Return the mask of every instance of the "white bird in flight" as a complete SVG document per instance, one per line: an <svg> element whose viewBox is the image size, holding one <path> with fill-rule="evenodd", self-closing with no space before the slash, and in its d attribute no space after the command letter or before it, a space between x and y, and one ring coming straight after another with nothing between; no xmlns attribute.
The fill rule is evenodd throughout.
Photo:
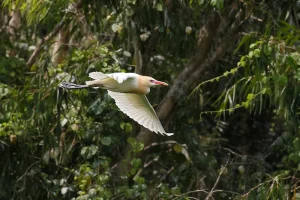
<svg viewBox="0 0 300 200"><path fill-rule="evenodd" d="M121 111L137 122L141 125L150 130L156 133L169 136L173 135L173 133L166 133L155 112L145 95L150 92L150 87L155 86L168 86L168 84L164 82L155 80L154 78L146 76L142 76L135 73L120 73L104 74L100 72L93 72L89 74L89 78L95 79L90 81L86 81L86 85L78 85L73 83L67 82L62 82L59 87L70 89L75 89L86 88L90 87L107 89L110 96L115 100L116 104Z"/></svg>

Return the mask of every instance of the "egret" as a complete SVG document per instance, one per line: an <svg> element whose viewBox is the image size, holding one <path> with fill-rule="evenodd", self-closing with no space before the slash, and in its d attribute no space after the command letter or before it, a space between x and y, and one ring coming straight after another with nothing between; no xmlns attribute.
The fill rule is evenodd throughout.
<svg viewBox="0 0 300 200"><path fill-rule="evenodd" d="M94 80L88 81L87 80L85 85L78 85L73 83L67 82L61 82L60 87L68 89L74 89L89 88L89 87L106 89L109 95L114 99L116 104L121 111L137 122L141 125L153 132L158 133L169 136L173 135L173 133L167 133L164 129L155 112L153 108L145 95L150 92L150 87L157 86L168 86L168 84L164 82L156 80L152 77L139 75L135 73L118 73L104 74L100 72L90 72L89 77Z"/></svg>

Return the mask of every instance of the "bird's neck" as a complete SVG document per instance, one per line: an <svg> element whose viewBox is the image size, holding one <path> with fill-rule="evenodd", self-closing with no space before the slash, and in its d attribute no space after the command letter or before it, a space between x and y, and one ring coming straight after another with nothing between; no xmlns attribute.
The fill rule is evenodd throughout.
<svg viewBox="0 0 300 200"><path fill-rule="evenodd" d="M142 94L148 94L150 91L150 87L148 86L142 86L144 85L140 86L137 93Z"/></svg>
<svg viewBox="0 0 300 200"><path fill-rule="evenodd" d="M132 87L129 92L131 93L144 94L144 95L149 93L150 92L150 88L147 80L144 79L140 77L137 77L137 78L133 80L131 87Z"/></svg>
<svg viewBox="0 0 300 200"><path fill-rule="evenodd" d="M146 79L140 77L138 80L138 89L139 89L141 94L148 94L150 91L149 81Z"/></svg>

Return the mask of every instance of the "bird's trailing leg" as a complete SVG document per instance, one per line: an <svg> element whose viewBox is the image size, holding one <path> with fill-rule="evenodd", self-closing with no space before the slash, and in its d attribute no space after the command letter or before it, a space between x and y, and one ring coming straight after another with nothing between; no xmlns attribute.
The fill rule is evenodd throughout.
<svg viewBox="0 0 300 200"><path fill-rule="evenodd" d="M87 85L79 85L69 82L63 82L61 83L60 83L59 87L67 89L78 89L91 87Z"/></svg>

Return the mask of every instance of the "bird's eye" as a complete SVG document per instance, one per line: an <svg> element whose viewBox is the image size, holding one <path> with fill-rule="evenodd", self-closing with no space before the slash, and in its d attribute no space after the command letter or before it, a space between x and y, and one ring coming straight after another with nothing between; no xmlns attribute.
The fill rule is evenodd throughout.
<svg viewBox="0 0 300 200"><path fill-rule="evenodd" d="M153 79L151 79L150 82L152 83L156 80Z"/></svg>

